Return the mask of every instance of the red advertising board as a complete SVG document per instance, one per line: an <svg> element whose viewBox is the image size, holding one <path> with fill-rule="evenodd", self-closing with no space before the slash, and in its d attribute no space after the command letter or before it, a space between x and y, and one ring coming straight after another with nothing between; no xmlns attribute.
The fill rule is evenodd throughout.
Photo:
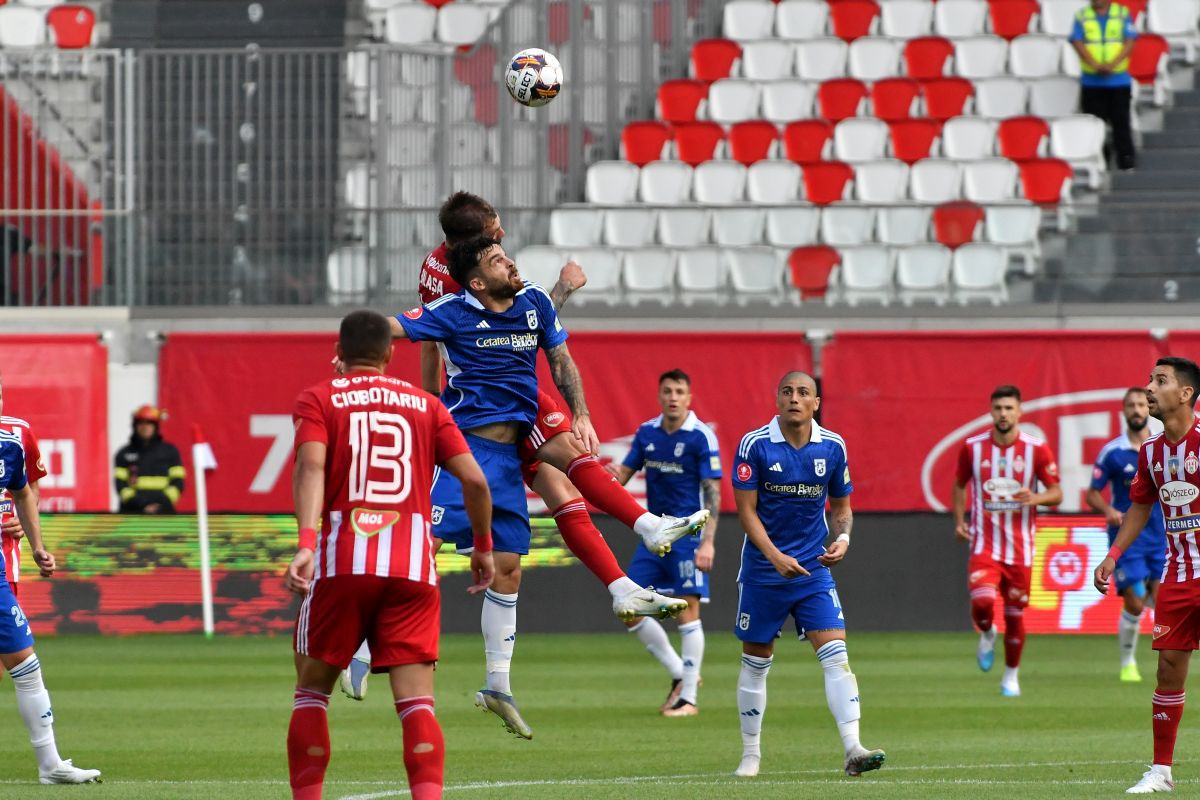
<svg viewBox="0 0 1200 800"><path fill-rule="evenodd" d="M107 378L107 352L95 335L45 335L41 336L4 336L0 341L3 352L3 414L27 420L39 440L48 474L40 483L42 509L54 511L105 511L109 510L110 454L107 438L108 395Z"/></svg>

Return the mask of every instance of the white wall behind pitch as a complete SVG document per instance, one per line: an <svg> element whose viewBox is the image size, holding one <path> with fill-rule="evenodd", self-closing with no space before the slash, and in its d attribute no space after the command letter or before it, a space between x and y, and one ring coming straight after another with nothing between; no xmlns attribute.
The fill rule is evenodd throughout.
<svg viewBox="0 0 1200 800"><path fill-rule="evenodd" d="M131 420L134 410L144 404L157 404L157 364L122 364L110 362L108 366L108 420L109 464L116 451L128 441L131 433ZM118 506L117 497L110 478L110 509L115 511Z"/></svg>

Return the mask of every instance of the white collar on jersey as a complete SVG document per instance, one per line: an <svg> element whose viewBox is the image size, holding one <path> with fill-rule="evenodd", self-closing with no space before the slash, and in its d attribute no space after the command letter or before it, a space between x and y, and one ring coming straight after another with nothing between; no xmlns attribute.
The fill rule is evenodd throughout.
<svg viewBox="0 0 1200 800"><path fill-rule="evenodd" d="M781 443L786 441L781 429L778 416L775 416L769 424L769 433L770 441L774 443ZM811 423L810 443L817 443L823 440L822 429L814 419Z"/></svg>
<svg viewBox="0 0 1200 800"><path fill-rule="evenodd" d="M689 411L688 415L678 430L691 431L695 429L698 419L694 411ZM661 428L663 423L663 415L659 414L653 421L653 427Z"/></svg>

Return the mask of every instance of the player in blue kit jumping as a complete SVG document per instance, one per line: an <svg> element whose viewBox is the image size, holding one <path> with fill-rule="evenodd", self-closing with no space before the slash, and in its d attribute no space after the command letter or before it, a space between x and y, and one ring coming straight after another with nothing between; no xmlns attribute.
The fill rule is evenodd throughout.
<svg viewBox="0 0 1200 800"><path fill-rule="evenodd" d="M752 777L759 773L761 728L766 707L766 679L772 662L774 642L791 616L801 639L809 640L824 671L826 699L844 744L846 774L853 777L882 766L886 757L884 751L864 749L859 739L860 702L857 681L848 664L843 611L830 570L846 556L853 519L849 497L852 487L845 443L840 436L819 426L813 418L820 404L814 379L802 372L788 372L778 383L776 402L778 414L770 423L743 436L735 458L733 484L739 519L746 532L739 576L740 594L734 634L744 643L737 695L744 751L735 776ZM835 539L827 548L824 543L832 528ZM830 505L830 524L826 519L826 499Z"/></svg>
<svg viewBox="0 0 1200 800"><path fill-rule="evenodd" d="M1119 621L1118 640L1121 655L1120 680L1124 682L1141 682L1136 660L1136 648L1141 618L1146 606L1153 606L1166 558L1167 544L1161 508L1157 503L1152 505L1149 520L1139 536L1118 561L1114 575L1118 594L1123 597L1124 607ZM1131 503L1129 488L1137 471L1138 451L1151 434L1149 408L1145 388L1135 387L1127 390L1123 399L1122 408L1127 430L1103 447L1094 466L1092 480L1085 498L1089 507L1105 516L1108 526L1108 539L1111 546ZM1101 491L1111 483L1111 503L1105 500Z"/></svg>

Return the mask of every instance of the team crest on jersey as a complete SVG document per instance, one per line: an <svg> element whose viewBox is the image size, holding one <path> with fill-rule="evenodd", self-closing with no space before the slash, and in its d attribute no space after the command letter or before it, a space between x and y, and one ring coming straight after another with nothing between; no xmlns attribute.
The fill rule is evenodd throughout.
<svg viewBox="0 0 1200 800"><path fill-rule="evenodd" d="M1195 453L1189 453L1186 458L1184 464L1186 472L1190 475L1194 475L1200 468L1200 461Z"/></svg>
<svg viewBox="0 0 1200 800"><path fill-rule="evenodd" d="M1014 460L1013 464L1013 468L1015 472L1020 473L1025 471L1026 464L1023 456L1017 456Z"/></svg>
<svg viewBox="0 0 1200 800"><path fill-rule="evenodd" d="M526 320L529 329L536 330L538 326L538 322L537 311L533 309L526 311Z"/></svg>
<svg viewBox="0 0 1200 800"><path fill-rule="evenodd" d="M814 467L814 474L818 477L823 477L826 473L826 460L822 458L820 459L814 459L813 465Z"/></svg>
<svg viewBox="0 0 1200 800"><path fill-rule="evenodd" d="M552 428L557 426L563 422L565 418L564 414L556 411L546 415L543 417L543 421L546 426Z"/></svg>
<svg viewBox="0 0 1200 800"><path fill-rule="evenodd" d="M431 515L432 521L432 525L436 526L441 524L445 510L443 506L433 505Z"/></svg>
<svg viewBox="0 0 1200 800"><path fill-rule="evenodd" d="M396 523L400 517L400 512L393 510L384 511L356 508L351 511L351 525L357 535L366 538L374 536L380 532Z"/></svg>
<svg viewBox="0 0 1200 800"><path fill-rule="evenodd" d="M737 466L737 476L739 480L744 482L748 481L752 478L753 472L751 466L747 463L743 462Z"/></svg>
<svg viewBox="0 0 1200 800"><path fill-rule="evenodd" d="M1007 470L1007 466L1008 464L1007 459L1002 457L1003 458L998 459L998 471L1003 472Z"/></svg>
<svg viewBox="0 0 1200 800"><path fill-rule="evenodd" d="M0 478L4 478L6 474L6 465L4 461L0 459Z"/></svg>
<svg viewBox="0 0 1200 800"><path fill-rule="evenodd" d="M1167 634L1171 629L1172 627L1156 623L1152 629L1152 638L1157 639Z"/></svg>
<svg viewBox="0 0 1200 800"><path fill-rule="evenodd" d="M674 452L674 457L679 457L683 455L685 448L685 443L680 442L675 445Z"/></svg>
<svg viewBox="0 0 1200 800"><path fill-rule="evenodd" d="M1180 466L1178 458L1173 457L1168 459L1167 464L1167 475L1173 474L1179 477L1180 473Z"/></svg>
<svg viewBox="0 0 1200 800"><path fill-rule="evenodd" d="M423 306L419 306L406 312L405 311L403 315L407 318L415 320L421 317L423 313Z"/></svg>

